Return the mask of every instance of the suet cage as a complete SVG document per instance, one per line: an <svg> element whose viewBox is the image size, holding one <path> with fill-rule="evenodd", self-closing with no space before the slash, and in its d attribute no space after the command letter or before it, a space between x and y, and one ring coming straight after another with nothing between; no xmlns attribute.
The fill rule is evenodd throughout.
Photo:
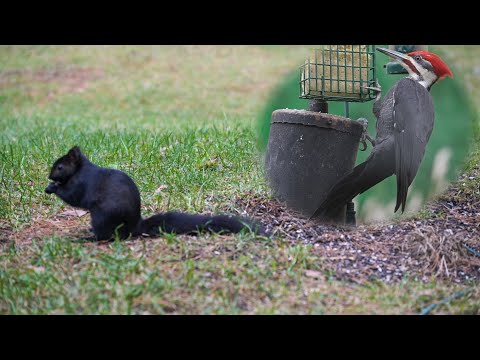
<svg viewBox="0 0 480 360"><path fill-rule="evenodd" d="M376 78L375 61L375 45L326 45L321 48L311 50L310 56L300 68L300 98L307 99L314 99L328 101L363 102L369 101L375 99L375 92L364 87L374 87Z"/></svg>

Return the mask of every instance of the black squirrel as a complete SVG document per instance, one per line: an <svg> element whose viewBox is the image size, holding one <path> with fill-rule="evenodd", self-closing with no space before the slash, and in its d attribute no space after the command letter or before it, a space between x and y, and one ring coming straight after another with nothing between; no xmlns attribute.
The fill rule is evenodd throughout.
<svg viewBox="0 0 480 360"><path fill-rule="evenodd" d="M141 203L139 190L133 180L124 172L113 169L100 167L90 162L76 145L67 154L56 160L51 169L49 177L52 181L44 191L48 194L53 193L69 205L90 211L92 230L97 240L109 240L117 233L120 239L145 234L152 236L158 235L161 231L179 234L194 233L204 230L212 232L227 232L236 233L246 228L264 236L265 234L261 226L249 220L226 215L217 215L213 216L175 212L160 213L143 220L141 216Z"/></svg>

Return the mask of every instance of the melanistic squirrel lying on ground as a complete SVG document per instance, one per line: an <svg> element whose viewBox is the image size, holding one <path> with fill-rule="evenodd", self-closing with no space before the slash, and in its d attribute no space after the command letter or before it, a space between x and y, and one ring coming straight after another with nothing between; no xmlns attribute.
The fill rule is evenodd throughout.
<svg viewBox="0 0 480 360"><path fill-rule="evenodd" d="M140 206L140 193L135 183L128 175L121 171L113 169L99 167L91 162L84 156L77 145L65 155L56 160L52 167L49 177L52 181L44 191L49 194L54 193L69 205L90 211L92 228L96 240L104 240L111 239L117 230L119 238L124 239L130 236L137 236L142 234L157 235L162 231L173 233L194 233L204 230L214 232L229 232L236 233L246 228L263 235L264 231L261 226L249 220L241 219L226 215L216 215L212 216L174 212L160 213L142 220Z"/></svg>

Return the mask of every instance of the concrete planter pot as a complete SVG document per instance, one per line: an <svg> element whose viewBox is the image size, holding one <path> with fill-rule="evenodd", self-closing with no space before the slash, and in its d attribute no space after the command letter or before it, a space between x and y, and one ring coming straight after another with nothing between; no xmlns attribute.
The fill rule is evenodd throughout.
<svg viewBox="0 0 480 360"><path fill-rule="evenodd" d="M266 158L266 171L270 185L275 196L293 209L307 216L311 216L322 202L330 189L340 177L352 170L355 164L359 143L363 129L362 124L347 118L314 111L281 109L273 112ZM339 223L345 223L345 211L337 219Z"/></svg>

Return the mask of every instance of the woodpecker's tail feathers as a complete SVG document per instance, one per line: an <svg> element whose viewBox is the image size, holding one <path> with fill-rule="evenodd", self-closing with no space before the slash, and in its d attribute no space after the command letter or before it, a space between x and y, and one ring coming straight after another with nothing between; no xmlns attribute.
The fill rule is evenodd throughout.
<svg viewBox="0 0 480 360"><path fill-rule="evenodd" d="M332 187L327 196L320 206L311 217L311 219L318 218L322 219L326 221L336 218L338 214L347 202L351 201L355 196L359 194L359 189L358 178L363 172L366 166L366 162L354 167L353 171L342 178Z"/></svg>
<svg viewBox="0 0 480 360"><path fill-rule="evenodd" d="M329 219L338 214L345 204L352 200L356 196L366 191L388 177L394 174L394 168L393 155L390 147L386 146L388 144L381 144L373 149L374 150L366 161L358 165L349 173L340 179L332 188L329 192L326 198L312 216L311 218Z"/></svg>

